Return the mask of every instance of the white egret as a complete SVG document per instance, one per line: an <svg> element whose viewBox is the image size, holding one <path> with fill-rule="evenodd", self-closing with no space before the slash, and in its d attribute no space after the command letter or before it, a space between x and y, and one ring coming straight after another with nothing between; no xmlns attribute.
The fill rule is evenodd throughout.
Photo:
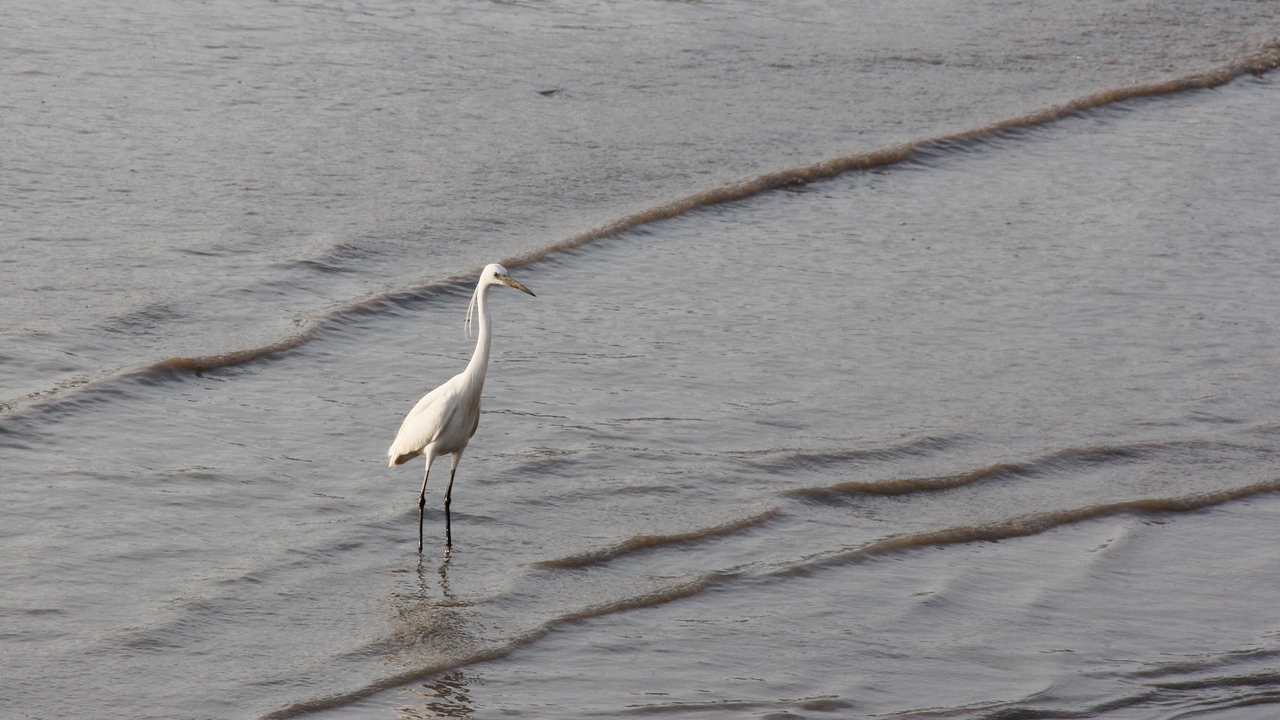
<svg viewBox="0 0 1280 720"><path fill-rule="evenodd" d="M481 273L466 316L466 328L470 328L473 316L478 316L478 339L473 355L466 369L423 397L407 415L387 453L390 466L396 466L420 455L426 457L426 468L420 497L419 552L423 545L423 521L427 481L432 463L438 457L451 454L451 472L444 498L447 546L451 546L450 508L451 492L455 474L462 454L478 427L482 390L490 352L491 330L487 300L489 288L494 285L510 286L533 296L532 292L511 277L503 266L490 263Z"/></svg>

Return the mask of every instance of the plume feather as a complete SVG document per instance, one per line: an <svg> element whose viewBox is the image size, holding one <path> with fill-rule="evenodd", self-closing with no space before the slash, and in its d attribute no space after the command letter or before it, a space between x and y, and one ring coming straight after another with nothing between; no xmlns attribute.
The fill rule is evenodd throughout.
<svg viewBox="0 0 1280 720"><path fill-rule="evenodd" d="M464 333L466 338L471 338L472 323L474 311L476 307L479 293L482 285L478 282L469 305L464 323Z"/></svg>

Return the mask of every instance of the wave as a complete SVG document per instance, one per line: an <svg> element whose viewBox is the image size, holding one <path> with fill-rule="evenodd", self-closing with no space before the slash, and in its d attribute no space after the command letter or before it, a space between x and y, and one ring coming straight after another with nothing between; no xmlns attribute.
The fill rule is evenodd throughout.
<svg viewBox="0 0 1280 720"><path fill-rule="evenodd" d="M706 528L687 532L667 535L636 535L612 546L562 558L537 562L532 564L536 567L553 568L576 568L605 562L633 552L674 544L692 543L716 537L730 535L746 529L758 526L778 516L781 511L777 508L772 508L763 512L737 520Z"/></svg>
<svg viewBox="0 0 1280 720"><path fill-rule="evenodd" d="M159 374L177 370L201 373L245 364L295 349L312 341L325 329L337 326L357 317L366 316L394 308L403 309L445 296L470 296L473 277L456 276L433 284L383 294L348 303L305 325L297 332L269 345L207 356L173 357L151 364L146 370Z"/></svg>
<svg viewBox="0 0 1280 720"><path fill-rule="evenodd" d="M811 165L763 174L754 178L699 193L630 215L548 246L504 259L499 263L509 268L516 268L537 262L548 256L614 236L643 225L679 216L704 207L743 200L773 190L803 185L832 178L849 172L870 170L903 163L923 150L935 151L976 139L1051 123L1091 109L1132 99L1218 87L1246 74L1259 76L1280 66L1280 42L1237 62L1203 73L1168 80L1101 91L1025 115L951 134L905 143L888 148L831 159ZM156 365L185 368L196 367L210 369L247 362L280 350L265 348L198 358L171 358ZM453 277L444 282L366 299L352 304L348 309L376 307L383 304L394 304L398 296L432 293L470 281L479 275L478 270L472 274ZM295 343L286 341L271 346L291 350L307 340Z"/></svg>
<svg viewBox="0 0 1280 720"><path fill-rule="evenodd" d="M1084 467L1149 460L1153 455L1206 447L1238 447L1229 443L1194 440L1144 443L1128 445L1067 448L1022 461L997 463L966 472L939 476L867 482L849 482L788 490L781 495L822 504L840 504L856 496L896 496L947 490L983 482L1032 477L1075 470ZM885 539L852 551L860 556L913 547L987 541L1037 534L1058 526L1125 512L1171 512L1195 510L1255 494L1280 490L1280 479L1236 489L1169 499L1141 499L1029 516L991 525L955 527L933 532ZM638 534L611 545L569 556L531 563L532 567L570 569L605 563L625 555L670 545L696 543L753 529L783 514L782 508L775 508L709 527L665 535ZM770 468L787 469L822 465L867 459L888 459L921 451L942 441L928 437L896 448L840 452L796 453L767 464Z"/></svg>
<svg viewBox="0 0 1280 720"><path fill-rule="evenodd" d="M1231 709L1267 705L1280 704L1280 673L1271 669L1237 674L1221 675L1207 678L1156 683L1143 683L1131 692L1090 705L1077 708L1054 706L1039 698L1010 703L997 703L944 710L930 710L891 716L905 720L916 718L967 720L1046 720L1062 718L1096 718L1136 708L1159 708L1159 717L1188 718L1220 713ZM1212 661L1216 664L1231 665L1243 659L1252 660L1259 654L1274 656L1275 651L1228 653ZM1125 673L1127 678L1141 682L1144 671Z"/></svg>
<svg viewBox="0 0 1280 720"><path fill-rule="evenodd" d="M1021 116L946 135L906 142L892 147L835 158L810 165L763 174L750 179L706 191L624 217L548 246L504 259L501 264L513 268L529 265L550 256L654 222L672 218L704 207L743 200L773 190L804 185L856 171L866 171L900 164L925 154L962 150L973 141L1054 122L1082 112L1131 99L1165 95L1217 87L1249 73L1258 77L1280 66L1280 41L1273 41L1256 53L1210 71L1157 82L1105 90ZM200 373L246 364L293 350L314 340L326 326L335 325L351 317L409 305L444 294L467 293L479 271L418 286L366 297L335 308L305 324L299 331L265 346L201 356L173 357L123 372L123 377L144 375L160 378L178 371ZM12 413L22 407L41 406L61 391L51 390L0 403L0 412ZM115 378L110 378L76 386L81 391Z"/></svg>
<svg viewBox="0 0 1280 720"><path fill-rule="evenodd" d="M830 696L765 701L741 701L725 700L701 702L687 702L644 704L616 710L615 714L621 716L641 715L686 714L694 713L703 714L733 711L754 711L774 710L778 717L801 717L786 711L795 710L825 712L849 709L855 707L853 703ZM770 717L775 715L764 715Z"/></svg>
<svg viewBox="0 0 1280 720"><path fill-rule="evenodd" d="M996 541L1039 534L1058 527L1121 514L1157 514L1191 512L1262 494L1280 492L1280 478L1231 489L1171 498L1144 498L1035 514L990 524L952 527L939 530L894 536L855 547L821 554L774 571L771 575L780 576L804 574L820 568L868 560L882 555L926 547Z"/></svg>
<svg viewBox="0 0 1280 720"><path fill-rule="evenodd" d="M501 644L474 651L461 657L445 659L385 678L352 691L296 703L264 715L262 720L282 720L347 705L380 692L402 686L448 670L506 657L516 650L541 638L560 625L629 610L656 606L701 593L718 578L715 574L698 577L647 593L576 610L547 621L535 629Z"/></svg>
<svg viewBox="0 0 1280 720"><path fill-rule="evenodd" d="M895 496L923 492L935 492L966 486L980 482L1041 476L1052 472L1069 471L1080 467L1143 460L1157 453L1179 449L1188 445L1205 445L1210 443L1197 441L1192 443L1148 443L1119 446L1099 446L1065 449L1020 462L1002 462L961 473L930 477L905 478L876 481L850 481L827 486L800 488L786 492L787 496L828 504L836 504L849 497L866 495ZM795 464L808 465L812 459L806 455L800 455L791 460ZM832 456L825 454L818 457L824 460Z"/></svg>
<svg viewBox="0 0 1280 720"><path fill-rule="evenodd" d="M635 609L653 607L689 597L750 574L766 578L780 579L923 547L986 542L1039 534L1057 527L1119 514L1160 514L1192 512L1262 494L1280 492L1280 478L1227 490L1169 498L1145 498L1044 513L978 526L962 526L886 538L852 548L803 558L771 571L758 572L750 565L692 576L648 592L566 612L506 642L437 659L348 692L296 703L265 715L263 720L282 720L347 705L383 691L399 687L447 671L503 657L543 637L560 625ZM947 713L928 712L927 717L978 717L990 720L1007 720L1013 718L1094 717L1113 710L1149 702L1165 693L1236 687L1270 687L1278 681L1272 672L1186 681L1164 678L1200 669L1200 665L1178 666L1134 674L1149 677L1144 691L1080 711L1029 707L1024 704L959 708ZM658 546L633 539L606 550L538 564L550 568L573 568L619 555L634 544L636 549ZM765 522L779 513L775 509L705 530L682 535L656 536L676 543L683 535L703 537L729 533ZM366 651L375 653L402 642L394 640L375 642ZM644 712L678 711L690 708L655 706ZM1250 702L1277 702L1280 698L1266 693ZM903 718L922 715L907 713Z"/></svg>
<svg viewBox="0 0 1280 720"><path fill-rule="evenodd" d="M964 440L964 435L949 436L928 436L912 439L893 446L843 450L807 451L792 451L777 449L733 453L755 470L771 473L812 470L820 470L835 466L844 466L867 462L888 462L907 458L928 456L954 447Z"/></svg>
<svg viewBox="0 0 1280 720"><path fill-rule="evenodd" d="M1182 676L1199 672L1217 671L1222 668L1235 666L1243 663L1259 661L1274 661L1280 658L1280 649L1268 648L1253 648L1248 650L1231 652L1206 659L1202 658L1188 661L1164 663L1155 667L1132 671L1131 676L1144 679L1158 679L1173 676ZM1161 687L1164 683L1173 681L1148 683L1156 687Z"/></svg>

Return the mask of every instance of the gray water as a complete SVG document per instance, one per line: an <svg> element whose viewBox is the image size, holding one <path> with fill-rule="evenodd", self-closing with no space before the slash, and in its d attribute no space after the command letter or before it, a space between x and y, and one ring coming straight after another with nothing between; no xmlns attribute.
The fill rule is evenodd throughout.
<svg viewBox="0 0 1280 720"><path fill-rule="evenodd" d="M1051 124L923 147L906 162L707 207L548 255L543 249L626 216L755 175L981 127L1089 94L1223 68L1277 35L1275 5L913 3L785 6L758 4L210 4L190 7L144 4L94 8L45 4L6 9L3 82L4 412L0 414L0 715L18 717L568 717L639 715L710 717L1271 717L1280 695L1274 520L1280 509L1280 364L1277 359L1280 86L1272 75L1100 107ZM539 296L493 291L496 334L482 420L454 486L452 553L444 554L439 483L429 489L426 553L415 551L419 463L388 471L382 456L406 410L470 356L461 324L475 267L515 255L531 260L512 271Z"/></svg>

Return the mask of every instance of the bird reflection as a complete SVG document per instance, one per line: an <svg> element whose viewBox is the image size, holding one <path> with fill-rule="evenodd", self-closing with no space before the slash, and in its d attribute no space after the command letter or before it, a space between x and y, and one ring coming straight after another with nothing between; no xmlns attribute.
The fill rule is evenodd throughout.
<svg viewBox="0 0 1280 720"><path fill-rule="evenodd" d="M431 565L419 558L416 562L416 572L406 567L402 572L410 575L397 591L387 598L386 605L390 631L385 647L388 657L406 668L461 666L477 653L481 641L474 633L470 616L471 602L454 594L450 586L450 557L446 557L433 574Z"/></svg>
<svg viewBox="0 0 1280 720"><path fill-rule="evenodd" d="M446 551L444 558L438 569L438 573L440 577L440 585L443 597L451 603L457 603L449 588L448 572L451 555L451 551ZM418 564L418 568L420 580L425 587L425 580L422 576L423 561L419 555Z"/></svg>
<svg viewBox="0 0 1280 720"><path fill-rule="evenodd" d="M472 683L480 682L479 676L469 676L461 671L453 671L403 691L403 699L411 703L398 709L399 717L409 720L420 720L428 718L473 718L477 707L470 696L469 689Z"/></svg>
<svg viewBox="0 0 1280 720"><path fill-rule="evenodd" d="M420 556L416 568L417 583L416 594L398 596L394 604L397 608L396 617L402 627L398 634L416 641L411 655L419 655L419 660L440 659L473 646L474 638L466 629L462 609L471 605L453 596L449 583L450 557L448 553L437 569L440 597L433 597L432 586L436 582L429 582L430 572ZM469 693L469 686L481 680L478 676L470 676L460 670L454 670L402 690L400 700L404 704L396 709L399 717L409 720L432 718L472 718L477 708Z"/></svg>

